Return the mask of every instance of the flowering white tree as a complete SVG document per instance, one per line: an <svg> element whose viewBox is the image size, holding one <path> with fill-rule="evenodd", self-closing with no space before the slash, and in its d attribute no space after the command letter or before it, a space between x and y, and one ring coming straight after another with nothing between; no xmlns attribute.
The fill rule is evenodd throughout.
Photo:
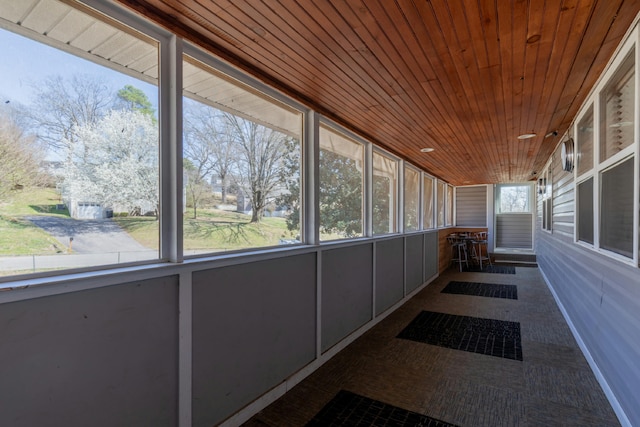
<svg viewBox="0 0 640 427"><path fill-rule="evenodd" d="M158 129L151 116L137 111L112 110L94 124L87 124L74 127L72 140L68 142L71 152L63 172L63 195L67 198L79 201L97 202L105 206L127 211L131 214L142 213L147 210L157 210L159 198L158 171Z"/></svg>

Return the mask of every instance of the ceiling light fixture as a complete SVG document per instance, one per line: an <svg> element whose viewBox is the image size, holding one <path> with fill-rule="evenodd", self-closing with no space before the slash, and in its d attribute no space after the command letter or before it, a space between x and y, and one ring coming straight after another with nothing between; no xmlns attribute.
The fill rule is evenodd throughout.
<svg viewBox="0 0 640 427"><path fill-rule="evenodd" d="M535 133L530 133L526 134L522 134L517 137L517 139L523 140L525 139L529 139L534 137L537 136Z"/></svg>
<svg viewBox="0 0 640 427"><path fill-rule="evenodd" d="M432 152L436 149L429 147L427 148L422 148L420 151L424 153Z"/></svg>

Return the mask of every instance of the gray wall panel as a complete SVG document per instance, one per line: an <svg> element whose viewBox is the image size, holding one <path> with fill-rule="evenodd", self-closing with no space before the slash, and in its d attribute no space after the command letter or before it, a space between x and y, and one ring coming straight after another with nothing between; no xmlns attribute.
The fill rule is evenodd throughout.
<svg viewBox="0 0 640 427"><path fill-rule="evenodd" d="M640 358L640 318L637 314L640 309L640 270L609 258L573 243L567 243L547 233L539 232L537 236L538 242L537 258L539 265L560 299L576 329L605 379L633 425L640 425L640 407L637 403L637 396L640 396L640 366L637 362Z"/></svg>
<svg viewBox="0 0 640 427"><path fill-rule="evenodd" d="M193 273L193 426L211 426L225 419L315 359L316 343L316 254L305 254L290 257L226 267Z"/></svg>
<svg viewBox="0 0 640 427"><path fill-rule="evenodd" d="M176 276L112 286L4 304L0 305L0 425L13 427L52 426L175 426L177 422L178 289Z"/></svg>
<svg viewBox="0 0 640 427"><path fill-rule="evenodd" d="M438 251L439 245L438 232L424 233L424 271L423 282L435 276L438 272L438 268L439 256Z"/></svg>
<svg viewBox="0 0 640 427"><path fill-rule="evenodd" d="M406 237L406 292L408 294L420 286L423 282L423 267L424 257L423 253L424 249L423 234L411 235Z"/></svg>
<svg viewBox="0 0 640 427"><path fill-rule="evenodd" d="M375 311L376 315L380 314L396 303L401 300L404 295L404 240L401 236L393 239L383 240L376 243L376 263L375 267L376 275L376 304Z"/></svg>
<svg viewBox="0 0 640 427"><path fill-rule="evenodd" d="M371 241L363 244L323 251L322 256L322 348L323 352L372 319L372 277L373 249Z"/></svg>

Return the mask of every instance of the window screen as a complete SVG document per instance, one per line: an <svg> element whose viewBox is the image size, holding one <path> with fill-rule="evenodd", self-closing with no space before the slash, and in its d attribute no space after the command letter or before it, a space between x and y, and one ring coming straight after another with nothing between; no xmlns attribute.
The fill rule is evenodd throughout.
<svg viewBox="0 0 640 427"><path fill-rule="evenodd" d="M589 179L579 184L578 185L578 213L577 217L578 225L578 240L592 244L594 243L594 230L593 223L594 219L593 214L593 178L589 178Z"/></svg>
<svg viewBox="0 0 640 427"><path fill-rule="evenodd" d="M634 159L630 158L601 173L601 197L600 246L604 248L628 257L633 257L633 218L634 214L633 203L634 195L633 191L634 185Z"/></svg>

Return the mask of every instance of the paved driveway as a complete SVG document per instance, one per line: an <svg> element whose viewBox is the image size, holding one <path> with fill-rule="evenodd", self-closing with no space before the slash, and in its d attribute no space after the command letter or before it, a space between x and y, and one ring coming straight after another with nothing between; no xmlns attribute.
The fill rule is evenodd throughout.
<svg viewBox="0 0 640 427"><path fill-rule="evenodd" d="M115 222L111 219L83 220L69 218L46 216L31 216L26 218L35 225L41 228L60 241L64 248L69 248L69 238L73 236L72 248L75 253L98 253L147 251L147 249L132 238Z"/></svg>

